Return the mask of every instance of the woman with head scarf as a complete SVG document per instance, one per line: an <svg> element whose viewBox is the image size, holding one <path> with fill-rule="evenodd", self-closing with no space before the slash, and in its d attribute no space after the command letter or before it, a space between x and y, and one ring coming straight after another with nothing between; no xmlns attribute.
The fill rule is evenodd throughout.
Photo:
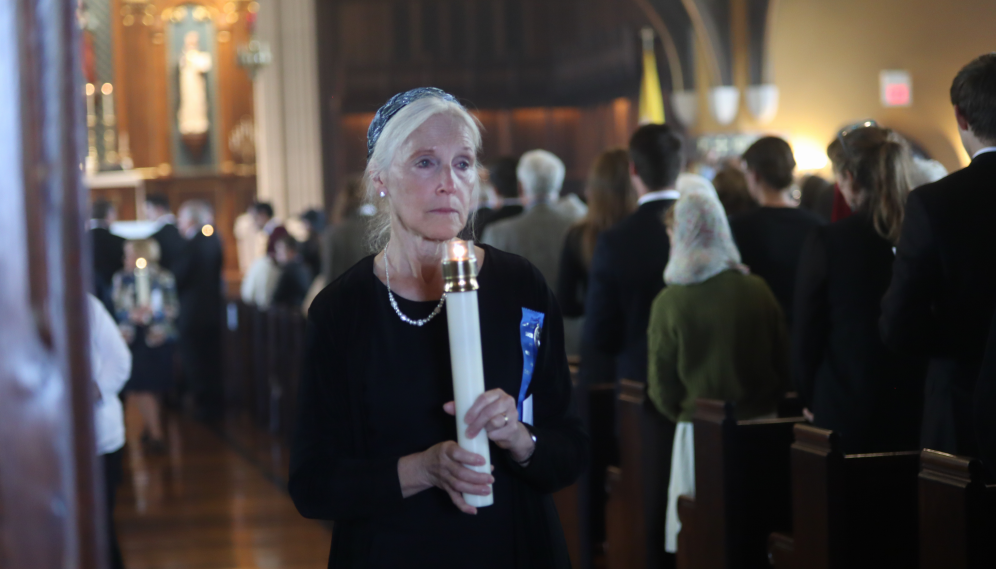
<svg viewBox="0 0 996 569"><path fill-rule="evenodd" d="M664 274L666 286L653 303L648 333L648 395L662 414L677 424L674 441L665 530L665 549L671 553L677 552L677 536L681 526L677 516L677 500L680 495L694 495L694 456L692 419L697 398L707 398L734 402L738 420L774 415L778 402L788 387L787 341L782 314L777 301L763 279L749 274L732 239L725 212L714 191L693 191L682 195L666 215L665 221L671 244L671 255Z"/></svg>
<svg viewBox="0 0 996 569"><path fill-rule="evenodd" d="M335 521L329 567L560 568L571 566L552 493L574 482L586 465L588 441L572 403L572 387L564 347L563 322L556 302L539 271L523 258L487 246L473 247L478 266L478 294L485 392L462 418L470 438L487 431L494 470L489 474L468 468L484 464L484 458L458 446L454 406L442 262L446 244L464 228L479 191L480 124L450 94L425 87L397 95L378 111L368 132L367 199L378 209L369 222L378 252L361 260L318 294L309 311L305 362L299 390L298 427L291 454L289 491L299 511L306 517ZM493 495L493 505L477 509L465 501L462 494Z"/></svg>

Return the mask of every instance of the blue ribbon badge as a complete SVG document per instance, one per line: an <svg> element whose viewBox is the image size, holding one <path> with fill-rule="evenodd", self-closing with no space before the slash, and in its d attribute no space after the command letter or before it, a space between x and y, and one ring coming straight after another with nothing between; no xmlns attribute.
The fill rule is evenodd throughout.
<svg viewBox="0 0 996 569"><path fill-rule="evenodd" d="M522 380L517 401L517 407L520 421L531 424L533 420L532 403L532 396L526 397L532 378L536 359L540 346L544 314L523 307L520 328L520 338L523 357L523 369Z"/></svg>

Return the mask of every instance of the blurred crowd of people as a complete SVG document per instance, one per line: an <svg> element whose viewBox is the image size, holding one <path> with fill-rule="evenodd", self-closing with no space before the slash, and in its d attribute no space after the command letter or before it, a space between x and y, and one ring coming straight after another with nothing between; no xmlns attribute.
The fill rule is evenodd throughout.
<svg viewBox="0 0 996 569"><path fill-rule="evenodd" d="M692 417L697 397L733 401L739 419L771 416L786 391L797 391L813 424L836 431L847 454L928 448L982 458L995 475L996 353L987 353L996 302L996 231L987 218L996 195L996 54L970 62L955 78L950 94L956 121L972 164L950 176L938 162L916 155L902 135L869 119L844 128L827 145L835 182L813 175L798 177L791 144L775 135L758 138L743 154L722 160L709 180L691 171L685 140L671 125L647 124L634 131L628 147L607 149L592 163L582 196L563 192L566 170L560 158L542 148L489 163L480 201L461 236L527 258L554 291L564 314L567 353L580 355L582 382L593 383L626 379L646 383L650 401L674 429L665 547L673 554L680 525L674 509L678 494L694 494ZM148 196L146 216L158 227L150 238L127 241L109 232L115 210L105 201L93 205L95 293L112 315L134 361L124 392L143 418L141 437L154 451L163 444L159 404L171 387L173 352L179 350L184 385L199 412L209 417L220 408L221 243L211 231L211 210L204 202L184 202L174 219L163 196ZM324 213L310 209L285 227L268 203L254 203L235 225L243 278L240 293L246 304L304 310L320 290L374 250L369 233L374 207L357 176L340 191L327 224Z"/></svg>

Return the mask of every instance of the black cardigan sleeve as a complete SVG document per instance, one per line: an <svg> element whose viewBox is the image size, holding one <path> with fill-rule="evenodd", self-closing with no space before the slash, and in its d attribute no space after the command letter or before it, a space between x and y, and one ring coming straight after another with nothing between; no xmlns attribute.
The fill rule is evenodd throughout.
<svg viewBox="0 0 996 569"><path fill-rule="evenodd" d="M829 304L827 284L828 274L828 260L821 229L817 228L811 232L802 249L796 282L794 305L793 340L791 344L792 376L800 398L810 409L813 404L812 398L816 376L824 357L829 339Z"/></svg>
<svg viewBox="0 0 996 569"><path fill-rule="evenodd" d="M534 422L530 430L536 437L536 448L526 467L515 462L507 451L503 455L512 473L542 493L552 493L573 483L587 466L589 447L588 436L584 430L573 399L573 387L565 352L562 315L553 295L544 283L540 274L534 269L534 280L537 284L537 292L545 317L540 349L529 391L534 399Z"/></svg>
<svg viewBox="0 0 996 569"><path fill-rule="evenodd" d="M341 356L346 342L341 337L349 327L341 320L350 318L345 314L333 315L334 310L329 307L331 294L329 288L315 300L308 314L304 369L299 386L298 423L291 451L289 482L289 492L299 512L305 517L330 520L341 520L376 517L400 507L403 499L397 465L400 457L368 459L357 454L362 434L357 431L361 422L354 414L350 401L351 395ZM328 325L336 315L341 319L336 328L341 334L334 333Z"/></svg>

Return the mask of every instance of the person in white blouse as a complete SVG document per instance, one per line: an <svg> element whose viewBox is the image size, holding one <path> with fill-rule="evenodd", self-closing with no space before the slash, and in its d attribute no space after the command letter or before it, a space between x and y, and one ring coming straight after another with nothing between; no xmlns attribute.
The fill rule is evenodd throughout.
<svg viewBox="0 0 996 569"><path fill-rule="evenodd" d="M95 405L94 409L96 452L102 458L106 485L106 490L109 548L113 569L124 568L117 542L113 519L116 489L122 478L122 449L125 443L125 433L123 407L118 395L130 377L132 362L131 352L124 340L114 319L98 299L88 293L90 333L90 349L92 378L95 388Z"/></svg>

